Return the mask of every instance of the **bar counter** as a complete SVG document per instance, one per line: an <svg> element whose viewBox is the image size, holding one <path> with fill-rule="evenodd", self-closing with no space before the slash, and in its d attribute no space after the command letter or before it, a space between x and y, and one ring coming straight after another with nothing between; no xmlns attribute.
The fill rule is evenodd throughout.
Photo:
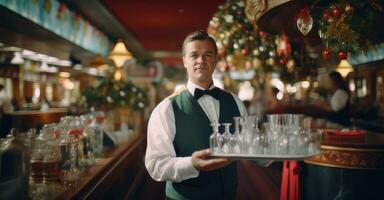
<svg viewBox="0 0 384 200"><path fill-rule="evenodd" d="M96 163L84 170L77 181L69 186L61 183L51 183L50 188L53 188L49 194L53 194L55 197L45 197L49 199L129 199L134 193L143 177L145 168L143 163L143 159L145 148L145 136L141 133L132 133L126 141L113 148L106 150L101 158L96 159ZM30 187L34 187L31 184Z"/></svg>

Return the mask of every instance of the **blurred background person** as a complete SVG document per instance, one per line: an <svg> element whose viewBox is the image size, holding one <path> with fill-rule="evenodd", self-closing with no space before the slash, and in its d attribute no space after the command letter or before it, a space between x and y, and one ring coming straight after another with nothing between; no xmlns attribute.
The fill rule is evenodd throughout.
<svg viewBox="0 0 384 200"><path fill-rule="evenodd" d="M11 127L11 120L9 116L5 114L13 110L12 102L11 99L6 92L4 85L0 84L0 137L5 137L6 133L7 134Z"/></svg>
<svg viewBox="0 0 384 200"><path fill-rule="evenodd" d="M323 110L327 113L326 118L331 121L339 123L343 125L350 125L349 111L350 109L350 92L348 87L346 83L340 73L335 71L329 72L330 84L330 90L332 94L330 99L328 102L324 101L316 102L315 105Z"/></svg>

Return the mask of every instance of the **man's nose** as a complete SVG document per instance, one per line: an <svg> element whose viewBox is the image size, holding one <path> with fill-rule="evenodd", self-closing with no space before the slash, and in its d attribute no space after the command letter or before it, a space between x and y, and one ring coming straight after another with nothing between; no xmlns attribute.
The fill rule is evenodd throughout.
<svg viewBox="0 0 384 200"><path fill-rule="evenodd" d="M202 56L198 56L197 58L197 62L202 62L206 59L203 58L205 57L201 55Z"/></svg>

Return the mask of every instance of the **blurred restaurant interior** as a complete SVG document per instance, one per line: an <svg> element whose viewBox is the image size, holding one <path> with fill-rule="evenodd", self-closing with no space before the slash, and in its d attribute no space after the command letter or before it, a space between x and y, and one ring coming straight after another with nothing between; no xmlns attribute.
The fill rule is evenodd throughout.
<svg viewBox="0 0 384 200"><path fill-rule="evenodd" d="M144 165L147 123L153 109L159 102L185 85L188 77L182 58L182 43L187 34L197 30L206 30L216 41L218 49L218 61L213 76L214 85L239 96L246 107L248 114L257 116L257 123L261 130L268 125L268 114L292 114L310 119L309 127L322 130L321 154L299 160L300 167L294 174L300 178L300 199L382 199L380 184L384 177L384 62L384 0L208 0L183 1L173 0L158 1L138 0L0 0L0 199L163 199L165 183L152 180ZM236 199L293 199L283 195L287 188L282 159L264 168L246 159L239 159L238 164L238 187ZM348 110L342 115L323 105L332 99L333 81L329 75L333 70L341 73L348 96L347 100ZM72 163L74 151L79 155L75 158L76 164ZM82 149L77 151L66 150L72 148Z"/></svg>

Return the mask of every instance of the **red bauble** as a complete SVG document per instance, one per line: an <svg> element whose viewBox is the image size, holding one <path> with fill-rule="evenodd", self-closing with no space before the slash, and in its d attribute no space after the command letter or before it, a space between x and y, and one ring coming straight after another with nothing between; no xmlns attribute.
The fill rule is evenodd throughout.
<svg viewBox="0 0 384 200"><path fill-rule="evenodd" d="M337 18L340 17L341 13L339 8L335 7L332 11L333 16Z"/></svg>
<svg viewBox="0 0 384 200"><path fill-rule="evenodd" d="M325 60L329 60L331 56L331 50L327 48L325 49L324 49L322 53L324 61Z"/></svg>
<svg viewBox="0 0 384 200"><path fill-rule="evenodd" d="M241 50L242 55L247 55L248 54L248 50L249 49L245 48Z"/></svg>
<svg viewBox="0 0 384 200"><path fill-rule="evenodd" d="M259 36L262 38L266 38L267 34L267 33L263 31L259 31Z"/></svg>
<svg viewBox="0 0 384 200"><path fill-rule="evenodd" d="M279 62L281 65L286 65L287 61L286 59L282 58L281 59L280 57Z"/></svg>
<svg viewBox="0 0 384 200"><path fill-rule="evenodd" d="M223 50L219 51L219 55L223 58L225 58L226 54L226 50L225 49L221 49Z"/></svg>
<svg viewBox="0 0 384 200"><path fill-rule="evenodd" d="M347 52L346 52L342 50L340 51L339 51L338 55L341 60L343 60L347 59L348 55Z"/></svg>
<svg viewBox="0 0 384 200"><path fill-rule="evenodd" d="M324 19L327 20L331 17L331 15L329 11L324 11L323 14Z"/></svg>

